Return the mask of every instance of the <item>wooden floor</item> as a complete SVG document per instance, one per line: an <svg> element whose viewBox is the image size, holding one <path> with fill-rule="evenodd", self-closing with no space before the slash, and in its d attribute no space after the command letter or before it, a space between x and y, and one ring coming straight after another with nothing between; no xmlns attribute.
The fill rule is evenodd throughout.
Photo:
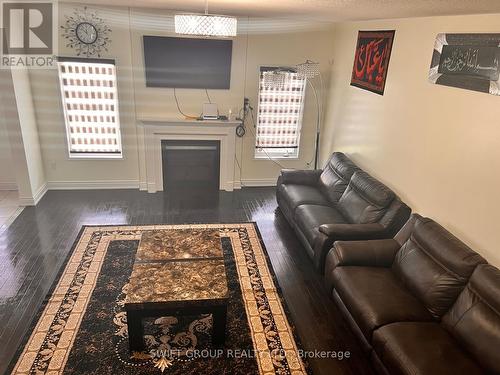
<svg viewBox="0 0 500 375"><path fill-rule="evenodd" d="M232 193L220 192L208 199L183 193L175 195L162 193L150 194L133 190L55 191L49 191L36 207L27 207L8 229L0 234L0 373L4 372L68 253L82 225L118 224L207 223L256 221L258 225L285 298L291 311L291 315L306 350L335 350L350 351L352 357L341 361L332 359L310 360L314 374L373 374L369 362L362 353L359 345L324 290L321 278L313 269L312 265L290 227L276 207L274 188L245 188Z"/></svg>

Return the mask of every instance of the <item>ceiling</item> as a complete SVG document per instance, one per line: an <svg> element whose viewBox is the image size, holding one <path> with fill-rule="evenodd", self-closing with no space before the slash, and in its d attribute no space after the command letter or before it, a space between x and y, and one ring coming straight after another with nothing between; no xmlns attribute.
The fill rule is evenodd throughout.
<svg viewBox="0 0 500 375"><path fill-rule="evenodd" d="M237 16L266 17L301 18L334 22L339 21L414 17L445 15L476 14L489 13L500 13L500 0L209 0L209 12L215 14L225 14ZM189 12L204 12L205 0L105 0L106 5L148 8L158 8ZM65 0L69 2L102 5L103 0Z"/></svg>

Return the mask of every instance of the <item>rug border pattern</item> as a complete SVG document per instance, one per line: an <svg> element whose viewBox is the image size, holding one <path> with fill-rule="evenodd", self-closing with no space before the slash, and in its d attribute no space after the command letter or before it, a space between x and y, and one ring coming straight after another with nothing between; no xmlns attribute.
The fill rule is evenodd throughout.
<svg viewBox="0 0 500 375"><path fill-rule="evenodd" d="M37 322L18 359L12 374L28 374L44 355L44 349L51 357L45 359L48 364L44 370L46 374L54 375L62 373L69 354L97 280L110 240L139 240L142 231L161 229L191 229L216 228L221 231L221 236L229 237L231 241L249 327L256 355L255 357L261 374L275 374L276 348L276 341L281 351L287 354L283 360L291 374L295 375L308 373L304 363L299 357L296 336L288 320L286 304L281 298L279 287L260 236L256 223L234 223L230 224L135 225L104 226L84 226L59 278ZM69 312L65 319L60 319L60 311ZM256 278L261 290L256 292ZM81 281L74 284L79 275ZM92 247L97 235L99 239ZM68 295L77 297L67 299Z"/></svg>

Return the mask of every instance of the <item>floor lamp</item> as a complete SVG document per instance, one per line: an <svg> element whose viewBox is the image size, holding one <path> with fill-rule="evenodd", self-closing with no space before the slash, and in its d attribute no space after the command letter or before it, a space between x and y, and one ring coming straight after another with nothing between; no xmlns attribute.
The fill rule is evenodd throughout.
<svg viewBox="0 0 500 375"><path fill-rule="evenodd" d="M307 82L311 88L316 101L317 109L316 134L315 142L315 146L314 169L318 169L319 154L320 148L320 144L321 124L322 118L323 104L321 98L323 91L323 80L320 69L319 63L307 60L303 63L297 64L295 68L300 77L306 78ZM318 76L320 86L318 91L313 81Z"/></svg>
<svg viewBox="0 0 500 375"><path fill-rule="evenodd" d="M288 84L286 80L290 78L288 74L291 70L297 73L299 77L304 78L311 88L316 101L317 111L315 146L314 169L318 169L319 153L319 142L321 130L322 112L322 103L321 96L323 92L323 79L320 70L319 63L308 60L307 59L306 61L295 66L292 70L289 68L280 67L268 72L264 76L264 85L270 87L282 87ZM319 78L320 92L316 87L313 80L318 77Z"/></svg>

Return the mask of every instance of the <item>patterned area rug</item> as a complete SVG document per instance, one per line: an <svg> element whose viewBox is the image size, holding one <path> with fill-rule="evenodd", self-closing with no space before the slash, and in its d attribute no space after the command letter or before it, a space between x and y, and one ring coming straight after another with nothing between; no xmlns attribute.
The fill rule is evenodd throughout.
<svg viewBox="0 0 500 375"><path fill-rule="evenodd" d="M294 333L270 263L254 223L237 224L84 227L65 266L18 353L16 360L11 364L12 374L208 374L305 374L309 371L300 355L300 345ZM175 248L180 231L187 233L188 243L199 243L205 232L212 232L219 230L226 270L229 299L225 344L223 348L211 346L212 315L168 316L144 320L146 351L129 354L126 315L124 307L129 281L140 240L145 232L161 231L168 249L169 237Z"/></svg>

